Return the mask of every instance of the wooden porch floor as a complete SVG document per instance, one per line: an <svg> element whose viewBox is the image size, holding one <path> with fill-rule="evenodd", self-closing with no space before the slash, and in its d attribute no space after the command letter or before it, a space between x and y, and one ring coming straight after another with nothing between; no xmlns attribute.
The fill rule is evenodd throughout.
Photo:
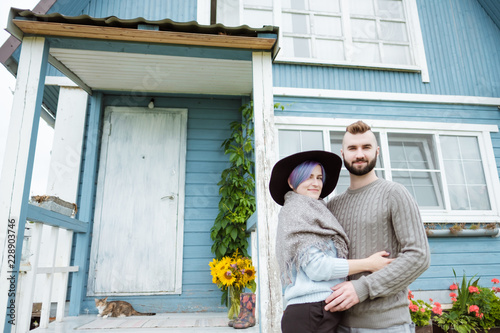
<svg viewBox="0 0 500 333"><path fill-rule="evenodd" d="M150 317L138 316L123 318L100 318L95 315L83 315L76 317L65 317L63 321L58 323L54 322L50 323L48 328L44 329L40 328L30 331L36 333L65 333L69 332L80 333L153 333L166 332L170 333L207 332L236 332L232 327L222 326L227 318L225 313L162 313ZM257 333L260 331L258 325L245 330L246 333Z"/></svg>

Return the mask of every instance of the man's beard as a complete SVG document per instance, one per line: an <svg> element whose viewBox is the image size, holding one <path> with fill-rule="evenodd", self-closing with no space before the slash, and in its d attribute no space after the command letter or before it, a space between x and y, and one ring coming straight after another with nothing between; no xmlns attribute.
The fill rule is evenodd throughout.
<svg viewBox="0 0 500 333"><path fill-rule="evenodd" d="M374 159L370 161L364 158L360 159L358 159L352 162L352 164L348 164L344 158L344 165L349 172L357 176L361 176L365 175L374 169L375 166L377 161L378 154L377 154ZM353 165L353 163L363 161L368 162L366 166L361 169L355 168Z"/></svg>

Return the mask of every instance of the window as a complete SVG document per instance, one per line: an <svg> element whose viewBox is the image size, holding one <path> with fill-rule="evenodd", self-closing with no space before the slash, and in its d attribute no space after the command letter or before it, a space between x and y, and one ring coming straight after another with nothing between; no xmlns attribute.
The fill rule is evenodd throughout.
<svg viewBox="0 0 500 333"><path fill-rule="evenodd" d="M416 200L422 213L425 222L500 222L497 204L498 177L489 133L479 125L454 125L434 123L415 123L415 128L408 128L409 123L370 121L380 147L380 153L375 169L377 176L403 184ZM295 117L276 117L278 132L280 158L284 157L299 151L314 149L320 149L324 146L329 150L340 155L342 140L345 130L345 126L355 121L342 120L343 124L339 125L337 120L319 119L305 120ZM349 173L343 166L335 194L343 193L349 187ZM462 126L464 130L456 130Z"/></svg>
<svg viewBox="0 0 500 333"><path fill-rule="evenodd" d="M277 59L283 61L380 67L427 71L424 64L423 46L415 0L327 0L218 0L217 21L226 25L237 25L246 24L252 27L261 27L265 25L280 26L280 43L281 49Z"/></svg>

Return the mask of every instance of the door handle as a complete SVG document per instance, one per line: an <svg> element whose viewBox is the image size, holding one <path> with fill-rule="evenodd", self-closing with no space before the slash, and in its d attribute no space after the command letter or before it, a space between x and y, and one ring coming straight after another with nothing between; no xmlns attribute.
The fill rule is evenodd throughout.
<svg viewBox="0 0 500 333"><path fill-rule="evenodd" d="M162 200L166 199L173 200L175 199L175 195L172 194L172 195L165 196L160 199Z"/></svg>

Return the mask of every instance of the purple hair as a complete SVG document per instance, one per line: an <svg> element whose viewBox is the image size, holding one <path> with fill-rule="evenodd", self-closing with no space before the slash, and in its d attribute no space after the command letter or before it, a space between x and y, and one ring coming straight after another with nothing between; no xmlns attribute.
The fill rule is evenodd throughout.
<svg viewBox="0 0 500 333"><path fill-rule="evenodd" d="M323 177L322 182L325 183L326 176L325 171L323 167L319 162L313 161L305 161L294 168L294 169L290 174L288 180L294 189L297 189L300 184L309 178L314 168L318 165L321 167Z"/></svg>

